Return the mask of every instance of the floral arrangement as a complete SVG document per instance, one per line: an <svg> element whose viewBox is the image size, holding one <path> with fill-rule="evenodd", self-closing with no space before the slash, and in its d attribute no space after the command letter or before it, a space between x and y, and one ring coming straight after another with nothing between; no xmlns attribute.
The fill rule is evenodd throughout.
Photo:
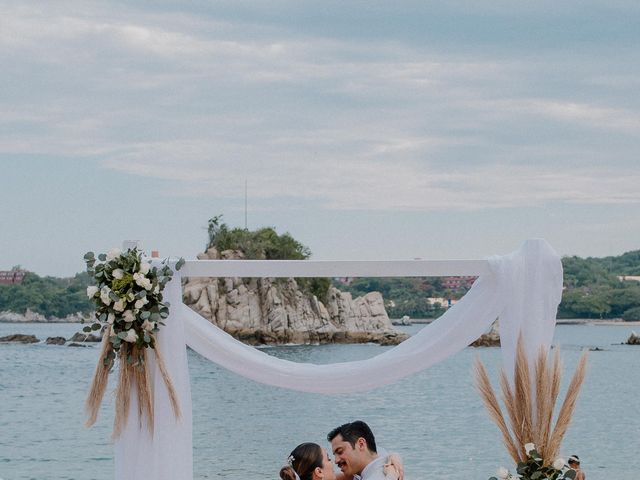
<svg viewBox="0 0 640 480"><path fill-rule="evenodd" d="M527 457L525 461L518 463L515 475L511 473L505 468L501 467L497 470L496 475L488 480L514 480L518 479L529 480L541 480L545 479L556 480L560 478L575 480L576 471L568 467L565 460L559 457L555 459L551 465L545 465L541 456L536 449L535 443L528 443L523 446Z"/></svg>
<svg viewBox="0 0 640 480"><path fill-rule="evenodd" d="M136 389L139 408L141 427L144 419L149 430L153 432L153 398L150 373L146 367L148 351L154 351L157 365L168 391L170 400L176 417L180 417L180 410L176 393L156 341L156 335L169 313L170 303L163 300L163 290L174 274L167 259L161 261L160 266L153 266L144 259L141 250L134 248L123 252L119 249L112 249L106 254L99 254L96 260L94 252L88 252L84 257L89 275L94 279L96 284L87 288L87 295L95 305L95 322L82 328L84 332L103 331L101 359L97 366L86 404L88 417L87 427L95 423L108 381L108 376L117 362L119 366L119 375L116 393L116 413L114 421L114 437L118 437L126 422L129 412L131 389ZM177 272L185 262L181 258L174 266Z"/></svg>
<svg viewBox="0 0 640 480"><path fill-rule="evenodd" d="M95 305L95 322L90 326L85 326L82 331L89 332L104 329L108 331L110 348L103 360L105 365L112 364L124 341L142 348L155 348L155 335L158 331L163 319L168 318L170 302L163 302L162 292L166 284L171 280L173 273L165 258L160 268L153 266L142 258L142 253L135 247L124 252L116 248L105 254L100 254L97 262L93 251L84 255L88 273L95 281L97 285L87 287L87 295ZM128 363L142 362L142 358L133 358L130 354L127 358ZM184 263L184 259L179 259L174 269L179 270Z"/></svg>

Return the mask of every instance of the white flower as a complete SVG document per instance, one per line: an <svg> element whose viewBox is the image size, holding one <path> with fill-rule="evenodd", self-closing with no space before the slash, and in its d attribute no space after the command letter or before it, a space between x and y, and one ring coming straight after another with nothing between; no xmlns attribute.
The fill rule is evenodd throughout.
<svg viewBox="0 0 640 480"><path fill-rule="evenodd" d="M121 299L114 303L113 308L116 312L123 312L125 309L125 303L123 299Z"/></svg>
<svg viewBox="0 0 640 480"><path fill-rule="evenodd" d="M127 322L133 322L135 319L135 317L132 311L130 310L126 310L123 314L123 319Z"/></svg>
<svg viewBox="0 0 640 480"><path fill-rule="evenodd" d="M106 255L107 261L110 261L120 256L122 252L121 251L120 249L116 248L112 248L112 249L108 251Z"/></svg>
<svg viewBox="0 0 640 480"><path fill-rule="evenodd" d="M136 284L141 287L147 289L145 290L149 290L152 288L152 284L150 280L140 273L134 273L133 278Z"/></svg>
<svg viewBox="0 0 640 480"><path fill-rule="evenodd" d="M155 327L155 322L150 322L147 320L146 319L142 325L142 328L147 331L152 331Z"/></svg>
<svg viewBox="0 0 640 480"><path fill-rule="evenodd" d="M104 286L100 291L100 297L102 302L106 305L110 305L111 301L111 299L109 295L110 291L109 287Z"/></svg>
<svg viewBox="0 0 640 480"><path fill-rule="evenodd" d="M137 334L133 328L131 329L130 329L126 332L127 334L125 338L124 337L124 341L131 343L135 343L137 340Z"/></svg>
<svg viewBox="0 0 640 480"><path fill-rule="evenodd" d="M565 460L564 459L559 457L553 463L553 468L555 468L557 470L562 470L566 464Z"/></svg>
<svg viewBox="0 0 640 480"><path fill-rule="evenodd" d="M134 305L136 309L140 309L149 302L148 301L145 296L144 298L137 300Z"/></svg>
<svg viewBox="0 0 640 480"><path fill-rule="evenodd" d="M107 317L107 323L111 325L113 324L115 319L115 315L113 313L109 313Z"/></svg>
<svg viewBox="0 0 640 480"><path fill-rule="evenodd" d="M142 274L147 275L145 274L149 273L151 266L149 263L145 262L141 262L139 270Z"/></svg>
<svg viewBox="0 0 640 480"><path fill-rule="evenodd" d="M509 473L507 469L503 467L499 467L496 472L496 475L498 479L505 480L508 478L509 474Z"/></svg>
<svg viewBox="0 0 640 480"><path fill-rule="evenodd" d="M89 298L93 298L95 295L99 290L97 286L91 286L87 287L86 293Z"/></svg>
<svg viewBox="0 0 640 480"><path fill-rule="evenodd" d="M121 269L114 269L112 272L113 277L116 279L122 279L124 275L124 271Z"/></svg>
<svg viewBox="0 0 640 480"><path fill-rule="evenodd" d="M153 293L155 294L158 294L159 292L159 285L155 285L157 286L153 289Z"/></svg>
<svg viewBox="0 0 640 480"><path fill-rule="evenodd" d="M528 443L524 445L524 448L527 455L529 455L531 451L535 450L536 449L535 444L531 443Z"/></svg>

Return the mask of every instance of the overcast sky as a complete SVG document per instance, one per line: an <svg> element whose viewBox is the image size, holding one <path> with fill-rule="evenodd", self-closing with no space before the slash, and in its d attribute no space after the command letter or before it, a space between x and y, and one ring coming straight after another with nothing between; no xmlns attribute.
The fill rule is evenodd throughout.
<svg viewBox="0 0 640 480"><path fill-rule="evenodd" d="M127 239L139 239L147 250L191 258L205 247L207 219L221 213L229 226L244 226L244 184L248 185L248 227L273 226L309 245L316 259L478 258L513 251L525 238L545 237L561 255L606 256L640 248L640 4L636 1L538 1L356 2L241 1L35 2L0 1L0 220L0 270L18 264L37 273L61 276L81 271L86 250L105 251Z"/></svg>

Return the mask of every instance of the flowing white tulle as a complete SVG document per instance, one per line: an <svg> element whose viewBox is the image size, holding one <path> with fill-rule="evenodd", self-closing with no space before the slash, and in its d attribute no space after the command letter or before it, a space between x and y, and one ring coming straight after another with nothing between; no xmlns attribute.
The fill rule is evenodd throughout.
<svg viewBox="0 0 640 480"><path fill-rule="evenodd" d="M258 382L295 390L327 394L363 391L389 384L441 361L463 349L488 329L499 316L504 368L512 371L518 334L522 331L527 351L535 354L540 347L548 349L552 340L556 314L562 291L562 269L559 257L544 240L528 240L513 254L489 258L491 273L481 276L465 296L441 317L401 344L369 359L358 361L325 365L292 362L274 357L238 341L181 303L181 282L178 274L165 288L165 297L171 301L171 314L157 337L179 397L183 415L179 421L174 418L165 388L154 362L149 362L154 372L155 423L153 439L146 429L140 429L134 393L127 427L115 446L116 460L116 479L151 478L161 480L192 480L191 400L185 344L203 356L238 374Z"/></svg>

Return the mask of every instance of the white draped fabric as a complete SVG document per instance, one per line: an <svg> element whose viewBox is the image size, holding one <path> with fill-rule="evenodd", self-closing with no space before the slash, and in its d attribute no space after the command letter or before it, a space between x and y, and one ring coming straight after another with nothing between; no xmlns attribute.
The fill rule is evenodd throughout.
<svg viewBox="0 0 640 480"><path fill-rule="evenodd" d="M183 415L181 420L175 421L166 391L155 363L149 363L154 372L155 420L153 439L145 428L140 429L137 408L133 397L127 429L116 443L116 480L140 478L182 480L192 480L191 423L191 401L185 343L203 356L238 374L261 383L302 391L328 394L363 391L389 384L441 361L466 347L488 329L496 318L500 318L501 342L504 368L512 370L518 333L523 332L527 352L536 353L540 347L549 348L553 335L556 314L562 291L562 269L560 259L544 240L528 240L513 254L489 258L490 273L481 276L465 296L441 317L401 344L370 359L325 365L298 363L276 358L238 341L181 303L181 282L178 274L165 288L166 297L171 303L171 314L157 337L178 394Z"/></svg>

